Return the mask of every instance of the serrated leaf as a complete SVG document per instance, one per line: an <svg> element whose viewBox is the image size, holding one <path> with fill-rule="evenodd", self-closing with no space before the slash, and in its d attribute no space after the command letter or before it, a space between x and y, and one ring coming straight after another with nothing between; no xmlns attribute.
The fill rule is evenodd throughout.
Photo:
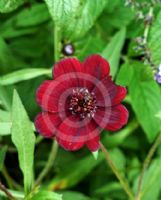
<svg viewBox="0 0 161 200"><path fill-rule="evenodd" d="M111 68L111 75L114 77L118 69L120 58L122 47L123 47L126 35L126 29L124 28L122 29L114 35L110 42L105 48L102 53L102 56L108 60L110 64Z"/></svg>
<svg viewBox="0 0 161 200"><path fill-rule="evenodd" d="M94 22L103 10L108 1L104 0L92 0L94 1L88 0L84 1L80 0L74 0L76 1L68 0L54 0L56 1L50 0L44 0L47 4L49 11L56 26L61 28L61 30L66 37L71 39L75 39L80 37L82 36L93 26Z"/></svg>
<svg viewBox="0 0 161 200"><path fill-rule="evenodd" d="M72 40L76 39L83 36L93 25L95 21L101 13L105 7L107 3L107 0L88 0L84 1L81 1L81 4L78 10L76 10L75 17L72 18L69 24L66 24L65 31L65 33L64 33L66 37L71 39Z"/></svg>
<svg viewBox="0 0 161 200"><path fill-rule="evenodd" d="M30 68L26 69L24 69L17 71L11 73L0 77L0 85L5 85L14 84L18 82L27 80L35 78L39 76L46 75L47 75L51 74L51 70L50 69L36 68L28 69Z"/></svg>
<svg viewBox="0 0 161 200"><path fill-rule="evenodd" d="M20 168L23 174L24 178L24 182L25 194L29 193L31 189L33 180L33 166L34 156L35 136L32 128L32 124L29 119L26 112L24 107L17 92L15 89L13 97L12 114L12 123L13 121L11 133L12 135L12 140L17 149L18 153L19 162Z"/></svg>
<svg viewBox="0 0 161 200"><path fill-rule="evenodd" d="M46 4L47 4L48 8L53 20L57 26L62 27L67 23L68 24L73 17L74 17L77 10L79 6L81 1L79 0L74 0L76 1L70 0L45 0Z"/></svg>
<svg viewBox="0 0 161 200"><path fill-rule="evenodd" d="M155 65L159 65L161 62L161 34L161 10L158 14L151 27L150 30L148 38L148 47L150 51L151 58L153 62Z"/></svg>
<svg viewBox="0 0 161 200"><path fill-rule="evenodd" d="M0 12L5 13L10 12L14 10L24 3L24 0L1 0L0 3Z"/></svg>
<svg viewBox="0 0 161 200"><path fill-rule="evenodd" d="M136 62L131 62L132 67L133 65L134 73L131 82L129 86L129 90L132 106L138 119L138 120L142 127L149 141L152 142L157 135L161 128L161 124L159 118L156 117L158 111L161 111L161 106L160 101L161 103L161 97L160 90L156 82L151 78L151 80L146 80L142 78L143 76L142 72L146 71L146 65L145 67L142 63Z"/></svg>

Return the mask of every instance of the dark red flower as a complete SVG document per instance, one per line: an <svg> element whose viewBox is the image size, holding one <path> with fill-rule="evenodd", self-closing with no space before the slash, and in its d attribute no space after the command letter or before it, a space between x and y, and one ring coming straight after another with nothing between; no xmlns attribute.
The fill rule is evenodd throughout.
<svg viewBox="0 0 161 200"><path fill-rule="evenodd" d="M99 149L100 132L104 129L111 131L116 131L126 124L128 119L128 111L120 102L126 97L126 89L113 83L113 82L109 74L110 70L108 62L99 55L92 55L86 59L84 63L80 63L77 59L71 58L63 59L54 66L53 71L53 80L45 81L39 88L36 95L38 104L40 105L43 111L36 117L35 122L36 129L45 137L56 139L60 146L67 150L74 151L79 149L85 145L92 151L95 151Z"/></svg>

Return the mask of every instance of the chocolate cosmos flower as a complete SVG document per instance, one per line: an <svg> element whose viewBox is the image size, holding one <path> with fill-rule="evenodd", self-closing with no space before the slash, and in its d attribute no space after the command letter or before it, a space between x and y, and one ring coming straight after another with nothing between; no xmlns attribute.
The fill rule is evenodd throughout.
<svg viewBox="0 0 161 200"><path fill-rule="evenodd" d="M116 131L126 124L128 119L128 110L120 103L126 95L126 89L113 83L113 82L109 73L110 70L108 62L99 55L92 55L87 58L84 63L80 63L76 58L70 58L64 59L54 65L53 72L53 80L48 80L43 83L42 84L37 91L37 101L43 111L35 118L35 124L37 131L45 137L56 139L60 146L67 150L74 151L79 149L86 145L91 151L95 151L99 149L100 132L104 129L111 131Z"/></svg>

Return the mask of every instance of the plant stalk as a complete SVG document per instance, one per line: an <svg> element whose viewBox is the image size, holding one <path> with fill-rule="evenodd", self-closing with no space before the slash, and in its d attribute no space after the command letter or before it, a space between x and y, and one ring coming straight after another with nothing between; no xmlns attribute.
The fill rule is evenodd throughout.
<svg viewBox="0 0 161 200"><path fill-rule="evenodd" d="M49 172L53 166L54 164L54 162L56 158L58 148L58 144L57 144L56 140L54 140L52 146L51 152L50 152L48 160L46 165L45 166L45 167L39 175L36 181L35 182L34 188L40 184L45 177Z"/></svg>
<svg viewBox="0 0 161 200"><path fill-rule="evenodd" d="M10 200L18 200L14 197L13 196L4 185L0 182L0 190L4 192L8 198Z"/></svg>
<svg viewBox="0 0 161 200"><path fill-rule="evenodd" d="M100 142L100 147L105 157L105 158L109 165L111 169L119 181L124 190L128 196L129 196L130 200L134 200L134 196L129 186L129 185L125 179L124 179L119 171L111 159L109 154L107 150L104 145Z"/></svg>
<svg viewBox="0 0 161 200"><path fill-rule="evenodd" d="M59 32L59 26L58 28L55 24L54 29L54 62L57 63L55 62L59 61L60 55L60 46L59 41L60 40L59 36L60 38L59 34L60 30Z"/></svg>
<svg viewBox="0 0 161 200"><path fill-rule="evenodd" d="M155 152L157 148L161 142L161 134L159 134L159 135L156 139L154 143L150 149L148 154L143 164L143 167L139 178L138 187L136 195L135 200L140 200L141 198L141 192L143 180L145 172L148 167Z"/></svg>

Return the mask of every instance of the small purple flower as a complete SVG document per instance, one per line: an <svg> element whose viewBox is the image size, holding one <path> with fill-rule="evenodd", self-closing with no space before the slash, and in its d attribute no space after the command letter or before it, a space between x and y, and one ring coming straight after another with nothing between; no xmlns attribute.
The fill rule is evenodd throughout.
<svg viewBox="0 0 161 200"><path fill-rule="evenodd" d="M160 85L161 83L161 75L156 73L155 75L155 79Z"/></svg>
<svg viewBox="0 0 161 200"><path fill-rule="evenodd" d="M158 68L156 73L155 74L154 78L160 85L161 83L161 63Z"/></svg>

